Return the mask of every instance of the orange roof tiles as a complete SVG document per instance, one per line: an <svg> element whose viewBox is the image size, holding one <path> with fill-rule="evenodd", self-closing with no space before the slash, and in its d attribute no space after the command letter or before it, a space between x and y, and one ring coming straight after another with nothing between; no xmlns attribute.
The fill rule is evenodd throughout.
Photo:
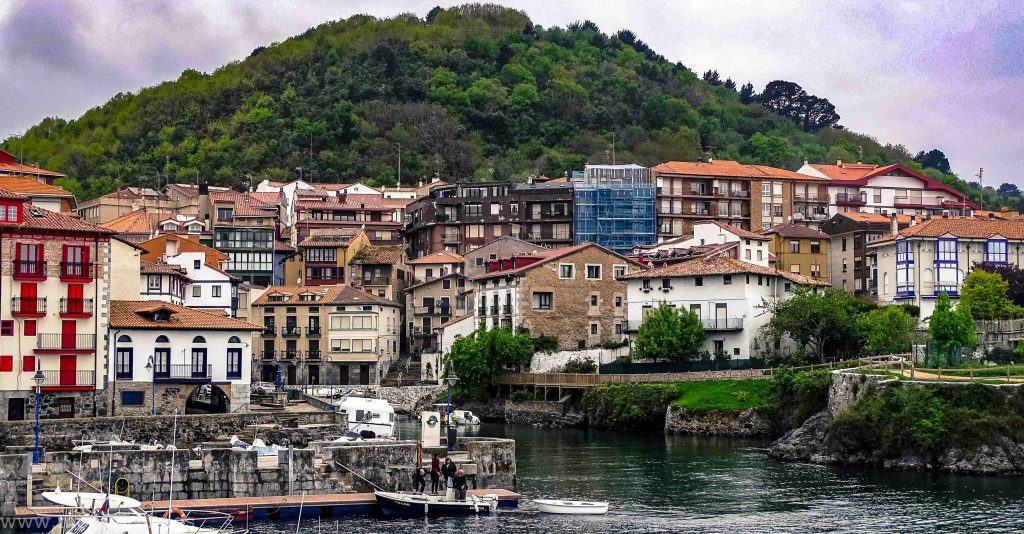
<svg viewBox="0 0 1024 534"><path fill-rule="evenodd" d="M881 214L870 212L854 212L841 212L836 215L846 218L852 221L873 224L890 222L890 215ZM910 215L898 214L897 217L898 224L910 224Z"/></svg>
<svg viewBox="0 0 1024 534"><path fill-rule="evenodd" d="M368 265L381 264L396 265L401 263L405 260L406 249L406 245L369 245L360 250L352 259L350 263L355 264Z"/></svg>
<svg viewBox="0 0 1024 534"><path fill-rule="evenodd" d="M23 201L22 208L22 222L18 224L7 222L0 222L5 229L14 228L24 230L41 230L96 234L108 236L115 233L105 228L84 222L75 216L51 211L31 205Z"/></svg>
<svg viewBox="0 0 1024 534"><path fill-rule="evenodd" d="M8 176L0 175L0 187L9 191L22 194L28 196L53 196L74 198L73 194L59 187L40 182L33 178L27 177Z"/></svg>
<svg viewBox="0 0 1024 534"><path fill-rule="evenodd" d="M187 278L187 276L181 267L164 263L155 263L143 260L140 263L140 274L162 274L178 276L183 278Z"/></svg>
<svg viewBox="0 0 1024 534"><path fill-rule="evenodd" d="M830 285L824 281L754 264L723 256L711 256L683 262L673 263L654 269L627 274L621 278L626 279L665 278L677 277L705 276L749 273L781 277L802 285Z"/></svg>
<svg viewBox="0 0 1024 534"><path fill-rule="evenodd" d="M939 217L925 220L918 224L904 229L899 232L899 236L906 237L924 237L935 238L947 235L960 238L979 239L985 239L995 236L1013 239L1024 239L1024 220L1019 219L1004 220L1000 219L949 218Z"/></svg>
<svg viewBox="0 0 1024 534"><path fill-rule="evenodd" d="M824 179L801 174L783 169L759 165L748 165L729 160L716 160L709 162L690 162L674 161L663 163L651 169L659 173L699 176L746 178L758 179L771 178L820 181Z"/></svg>
<svg viewBox="0 0 1024 534"><path fill-rule="evenodd" d="M221 314L198 310L164 302L146 301L111 300L109 304L110 310L109 326L113 328L126 329L166 329L189 330L233 330L262 331L263 326L227 317ZM166 321L155 321L150 315L161 310L170 311L170 319Z"/></svg>
<svg viewBox="0 0 1024 534"><path fill-rule="evenodd" d="M480 280L496 276L504 276L512 274L518 274L567 256L585 249L595 247L608 254L622 259L626 262L635 265L644 266L635 260L605 248L597 244L588 242L577 245L547 250L542 250L529 254L520 254L515 257L540 258L539 260L520 267L484 273L473 278L473 280Z"/></svg>
<svg viewBox="0 0 1024 534"><path fill-rule="evenodd" d="M11 200L18 200L27 201L28 198L14 192L1 188L0 189L0 199Z"/></svg>
<svg viewBox="0 0 1024 534"><path fill-rule="evenodd" d="M446 251L442 251L412 260L408 262L411 265L447 264L448 263L460 263L464 262L464 257L458 254Z"/></svg>
<svg viewBox="0 0 1024 534"><path fill-rule="evenodd" d="M65 176L64 174L18 163L13 154L0 149L0 174L12 174L41 175L51 177L61 177Z"/></svg>
<svg viewBox="0 0 1024 534"><path fill-rule="evenodd" d="M325 285L321 286L271 286L258 298L252 304L256 306L271 306L285 304L292 306L297 305L303 305L318 306L326 304L341 304L370 303L389 306L400 306L395 302L343 285ZM313 300L302 300L300 295L309 294L314 295ZM271 297L279 298L283 296L283 300L272 300Z"/></svg>
<svg viewBox="0 0 1024 534"><path fill-rule="evenodd" d="M762 231L762 234L768 235L775 234L785 238L830 240L830 236L818 230L806 226L793 223L784 223L769 228Z"/></svg>
<svg viewBox="0 0 1024 534"><path fill-rule="evenodd" d="M852 163L841 163L836 165L818 164L809 164L809 166L820 172L832 180L840 181L845 180L857 180L874 171L879 168L879 165L870 164Z"/></svg>
<svg viewBox="0 0 1024 534"><path fill-rule="evenodd" d="M128 233L147 234L152 232L154 224L154 217L144 209L139 209L126 214L106 222L99 225L102 227L118 233ZM158 214L158 217L166 215L164 214Z"/></svg>

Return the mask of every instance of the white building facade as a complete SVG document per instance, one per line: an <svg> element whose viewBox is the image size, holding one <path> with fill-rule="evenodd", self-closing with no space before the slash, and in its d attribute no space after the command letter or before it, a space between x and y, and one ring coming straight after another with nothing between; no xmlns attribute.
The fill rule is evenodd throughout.
<svg viewBox="0 0 1024 534"><path fill-rule="evenodd" d="M207 263L205 252L187 252L164 258L168 264L180 267L188 278L188 286L184 291L184 305L190 308L212 311L222 311L230 315L232 311L232 276L221 270L213 267Z"/></svg>

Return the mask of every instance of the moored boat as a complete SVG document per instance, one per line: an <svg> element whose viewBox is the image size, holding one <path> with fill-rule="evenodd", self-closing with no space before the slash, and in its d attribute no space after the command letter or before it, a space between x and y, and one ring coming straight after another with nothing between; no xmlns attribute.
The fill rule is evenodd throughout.
<svg viewBox="0 0 1024 534"><path fill-rule="evenodd" d="M551 500L546 499L533 499L540 512L555 514L579 514L598 515L608 513L609 502L583 501Z"/></svg>
<svg viewBox="0 0 1024 534"><path fill-rule="evenodd" d="M479 496L469 495L466 500L458 501L448 501L442 496L432 496L423 494L375 491L376 500L382 511L384 517L425 517L479 515L489 514L498 508L498 497L494 495L487 495Z"/></svg>

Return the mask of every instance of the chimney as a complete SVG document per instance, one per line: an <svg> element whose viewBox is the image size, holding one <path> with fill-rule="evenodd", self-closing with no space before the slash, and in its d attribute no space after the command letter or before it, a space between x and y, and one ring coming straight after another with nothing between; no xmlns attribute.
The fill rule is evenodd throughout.
<svg viewBox="0 0 1024 534"><path fill-rule="evenodd" d="M837 159L837 163L836 164L837 166L841 166L842 165L842 161L841 159Z"/></svg>
<svg viewBox="0 0 1024 534"><path fill-rule="evenodd" d="M910 218L910 226L916 226L916 225L918 222L916 215L911 215Z"/></svg>
<svg viewBox="0 0 1024 534"><path fill-rule="evenodd" d="M890 221L890 233L893 235L897 235L899 231L899 227L897 218L897 214L892 214Z"/></svg>
<svg viewBox="0 0 1024 534"><path fill-rule="evenodd" d="M213 209L209 197L209 189L208 184L204 182L198 186L198 210L201 216L202 215L204 220L209 221L211 220Z"/></svg>

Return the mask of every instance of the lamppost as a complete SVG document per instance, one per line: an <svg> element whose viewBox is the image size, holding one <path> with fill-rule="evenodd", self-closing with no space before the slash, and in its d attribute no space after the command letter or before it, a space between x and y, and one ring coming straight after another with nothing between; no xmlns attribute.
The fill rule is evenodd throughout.
<svg viewBox="0 0 1024 534"><path fill-rule="evenodd" d="M155 372L154 359L153 355L149 355L145 369L150 372L151 376L152 391L151 394L151 416L155 416Z"/></svg>
<svg viewBox="0 0 1024 534"><path fill-rule="evenodd" d="M458 378L453 368L451 368L446 379L447 385L448 385L447 392L446 420L446 438L447 450L449 453L452 451L451 432L451 389L455 384L457 382Z"/></svg>
<svg viewBox="0 0 1024 534"><path fill-rule="evenodd" d="M39 464L40 455L39 450L40 412L40 407L41 387L45 379L44 375L40 369L37 369L33 379L35 386L35 436L33 454L33 464Z"/></svg>

